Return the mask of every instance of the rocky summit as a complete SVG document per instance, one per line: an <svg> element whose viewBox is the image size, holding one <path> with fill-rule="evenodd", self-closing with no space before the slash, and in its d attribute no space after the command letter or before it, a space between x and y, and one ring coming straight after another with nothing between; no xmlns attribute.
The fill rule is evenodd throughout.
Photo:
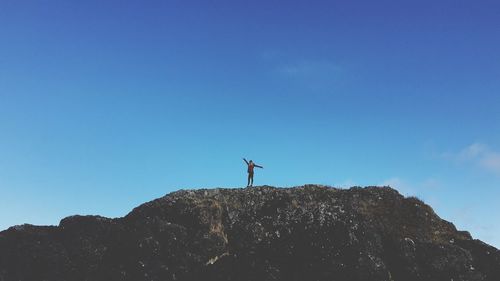
<svg viewBox="0 0 500 281"><path fill-rule="evenodd" d="M49 280L103 280L159 281L164 280L207 280L262 281L266 280L301 281L330 280L361 281L396 280L449 281L500 280L500 253L497 249L471 237L468 232L456 230L453 224L439 218L430 207L415 197L406 198L390 187L372 187L343 189L314 185L306 185L292 188L278 188L267 186L242 189L207 189L178 191L139 206L122 218L111 219L98 216L74 216L63 219L58 226L39 226L25 225L12 227L0 233L0 281Z"/></svg>

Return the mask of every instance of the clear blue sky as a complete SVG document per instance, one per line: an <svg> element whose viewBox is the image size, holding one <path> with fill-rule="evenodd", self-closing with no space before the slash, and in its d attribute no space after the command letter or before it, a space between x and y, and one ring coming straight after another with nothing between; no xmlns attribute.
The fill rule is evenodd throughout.
<svg viewBox="0 0 500 281"><path fill-rule="evenodd" d="M314 183L338 186L390 184L406 195L416 195L433 206L440 216L471 232L474 236L500 248L500 7L499 1L206 1L2 1L0 5L0 230L17 223L58 224L60 218L75 214L98 214L111 217L122 216L139 204L181 188L242 187L246 185L246 170L242 156L266 167L256 172L255 184L290 186Z"/></svg>

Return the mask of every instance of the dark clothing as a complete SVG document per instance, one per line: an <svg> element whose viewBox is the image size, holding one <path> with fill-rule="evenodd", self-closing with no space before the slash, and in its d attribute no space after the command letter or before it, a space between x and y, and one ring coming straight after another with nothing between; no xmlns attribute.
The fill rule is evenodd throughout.
<svg viewBox="0 0 500 281"><path fill-rule="evenodd" d="M243 159L249 168L247 169L248 175L248 179L247 186L252 186L253 184L254 169L255 167L262 168L264 167L257 165L253 163L253 161L248 162L244 157Z"/></svg>
<svg viewBox="0 0 500 281"><path fill-rule="evenodd" d="M253 184L253 178L254 174L253 172L249 172L248 175L247 187L248 186L252 186Z"/></svg>
<svg viewBox="0 0 500 281"><path fill-rule="evenodd" d="M253 175L255 165L253 164L255 163L250 163L248 165L248 169L247 171L248 173L252 173Z"/></svg>

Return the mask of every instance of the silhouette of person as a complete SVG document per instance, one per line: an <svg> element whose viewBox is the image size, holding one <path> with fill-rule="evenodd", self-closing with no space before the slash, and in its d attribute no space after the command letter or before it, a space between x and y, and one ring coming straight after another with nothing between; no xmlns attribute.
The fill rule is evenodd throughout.
<svg viewBox="0 0 500 281"><path fill-rule="evenodd" d="M263 167L254 163L252 160L248 161L244 158L243 159L249 168L247 169L248 175L248 180L247 187L252 187L253 185L254 167L261 168L263 169Z"/></svg>

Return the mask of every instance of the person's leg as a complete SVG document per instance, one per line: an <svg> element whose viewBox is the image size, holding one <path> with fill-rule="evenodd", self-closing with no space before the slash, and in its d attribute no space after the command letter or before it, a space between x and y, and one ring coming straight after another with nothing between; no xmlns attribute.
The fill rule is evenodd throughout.
<svg viewBox="0 0 500 281"><path fill-rule="evenodd" d="M251 186L250 185L251 175L252 174L248 173L248 176L247 187Z"/></svg>
<svg viewBox="0 0 500 281"><path fill-rule="evenodd" d="M254 174L252 173L251 172L250 181L250 186L253 186L253 178Z"/></svg>

